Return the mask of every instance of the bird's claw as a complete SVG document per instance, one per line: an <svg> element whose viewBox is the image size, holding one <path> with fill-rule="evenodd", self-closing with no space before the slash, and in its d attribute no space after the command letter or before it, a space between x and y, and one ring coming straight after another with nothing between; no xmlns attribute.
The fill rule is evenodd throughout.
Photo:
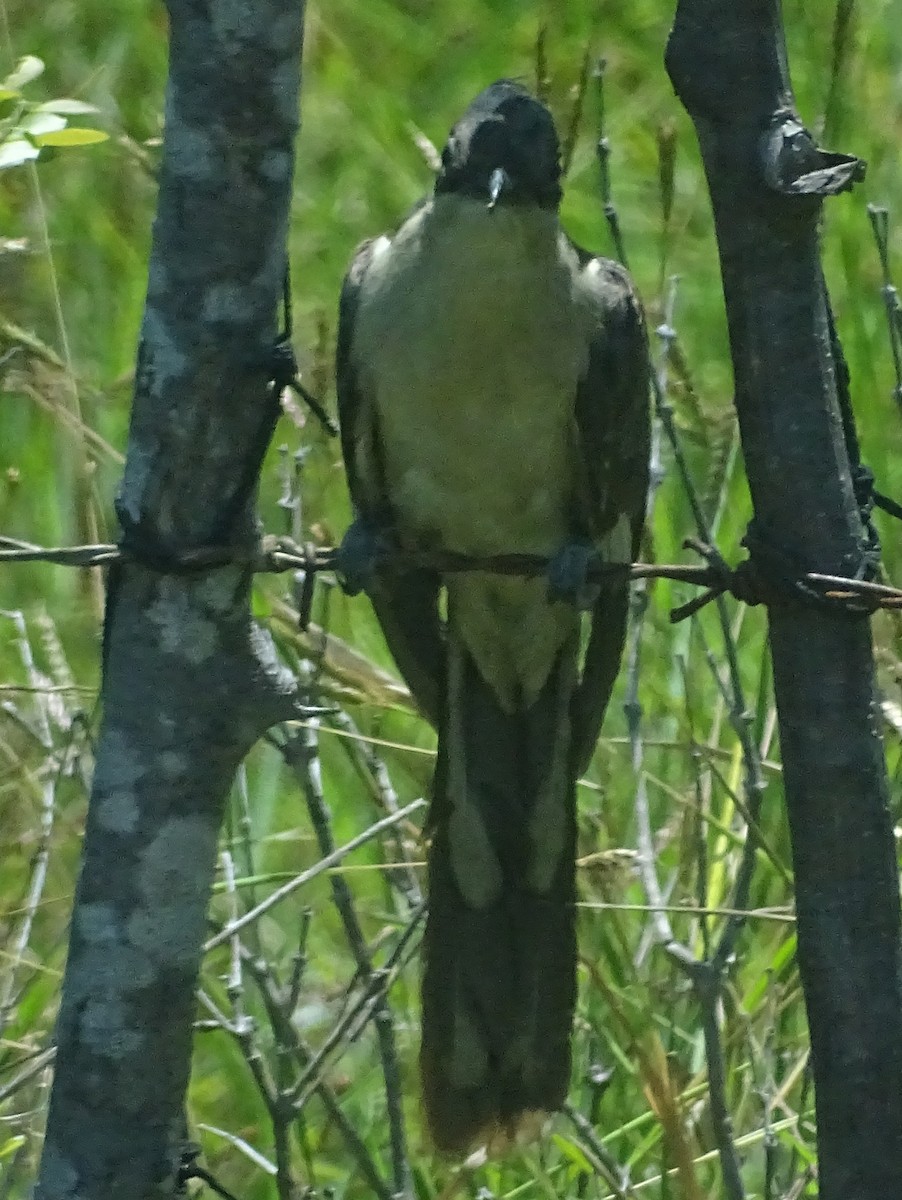
<svg viewBox="0 0 902 1200"><path fill-rule="evenodd" d="M336 553L335 568L343 591L350 596L355 596L366 589L376 572L384 547L384 540L379 529L370 523L357 518L348 529Z"/></svg>
<svg viewBox="0 0 902 1200"><path fill-rule="evenodd" d="M593 545L586 541L575 541L563 545L550 559L547 572L550 599L567 602L582 611L590 610L596 602L599 592L599 585L590 579L590 569L597 561L597 553Z"/></svg>

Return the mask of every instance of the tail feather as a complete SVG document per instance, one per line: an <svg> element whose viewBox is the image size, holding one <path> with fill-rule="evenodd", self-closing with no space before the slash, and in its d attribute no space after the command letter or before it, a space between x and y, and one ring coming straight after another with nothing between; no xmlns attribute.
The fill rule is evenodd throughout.
<svg viewBox="0 0 902 1200"><path fill-rule="evenodd" d="M449 697L441 728L431 819L433 835L429 866L429 914L426 933L421 1064L427 1120L437 1149L461 1154L482 1141L494 1146L513 1140L541 1114L559 1108L565 1098L570 1068L570 1033L575 997L575 790L569 750L570 714L576 651L568 642L538 699L528 708L507 714L462 647L449 649Z"/></svg>

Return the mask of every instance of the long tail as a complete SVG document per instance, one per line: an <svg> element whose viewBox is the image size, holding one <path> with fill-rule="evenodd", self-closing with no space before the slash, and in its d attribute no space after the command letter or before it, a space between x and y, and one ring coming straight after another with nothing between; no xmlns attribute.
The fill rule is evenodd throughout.
<svg viewBox="0 0 902 1200"><path fill-rule="evenodd" d="M511 714L504 711L465 650L453 641L449 649L448 701L441 725L431 821L433 834L429 865L429 914L426 932L421 1065L426 1113L433 1140L438 1150L459 1155L482 1143L496 1149L532 1131L543 1115L562 1106L570 1073L570 1036L575 996L575 789L571 752L570 707L576 660L575 643L565 646L540 696L530 708Z"/></svg>

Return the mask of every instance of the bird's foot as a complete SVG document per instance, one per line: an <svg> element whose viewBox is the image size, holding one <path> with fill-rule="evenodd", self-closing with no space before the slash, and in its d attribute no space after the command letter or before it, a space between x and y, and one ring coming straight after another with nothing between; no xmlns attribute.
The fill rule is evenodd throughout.
<svg viewBox="0 0 902 1200"><path fill-rule="evenodd" d="M358 518L349 527L336 553L336 571L342 588L347 595L354 596L365 590L375 574L386 547L383 531L376 525Z"/></svg>
<svg viewBox="0 0 902 1200"><path fill-rule="evenodd" d="M590 569L598 560L597 550L590 542L581 540L565 544L550 559L547 572L550 599L567 602L582 611L592 609L598 597L599 585L590 579Z"/></svg>

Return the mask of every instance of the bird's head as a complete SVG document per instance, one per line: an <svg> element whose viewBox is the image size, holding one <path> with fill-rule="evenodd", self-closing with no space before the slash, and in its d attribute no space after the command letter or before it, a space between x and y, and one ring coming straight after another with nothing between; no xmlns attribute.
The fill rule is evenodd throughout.
<svg viewBox="0 0 902 1200"><path fill-rule="evenodd" d="M552 210L558 207L561 197L560 146L553 119L548 109L520 85L507 79L491 85L476 97L452 129L442 154L442 165L435 188L437 194L455 193L483 200L490 209L498 205L533 205Z"/></svg>

